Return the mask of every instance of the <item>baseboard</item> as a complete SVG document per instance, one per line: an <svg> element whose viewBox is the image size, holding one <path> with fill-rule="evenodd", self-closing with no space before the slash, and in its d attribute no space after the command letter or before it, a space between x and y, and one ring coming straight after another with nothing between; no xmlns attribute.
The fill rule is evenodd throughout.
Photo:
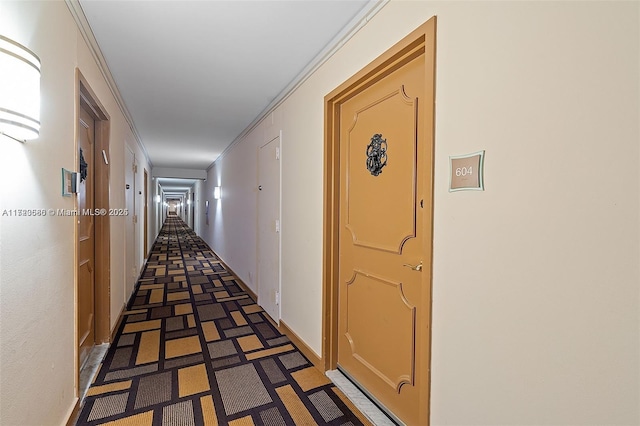
<svg viewBox="0 0 640 426"><path fill-rule="evenodd" d="M257 296L242 280L225 265L225 268L229 271L233 273L233 274L236 278L235 280L236 282L242 290L249 294L249 296L255 301L253 302L257 302Z"/></svg>
<svg viewBox="0 0 640 426"><path fill-rule="evenodd" d="M103 342L106 343L110 343L114 342L117 332L123 319L127 304L123 304L119 315L115 325L111 332L110 342Z"/></svg>
<svg viewBox="0 0 640 426"><path fill-rule="evenodd" d="M280 319L279 326L272 320L266 312L264 312L265 315L274 326L278 327L280 331L288 337L293 343L314 365L317 368L323 373L325 372L323 360L296 334ZM227 271L234 275L236 277L235 281L243 291L247 292L252 299L257 303L258 301L258 297L238 276L222 259L218 254L211 250L218 258Z"/></svg>
<svg viewBox="0 0 640 426"><path fill-rule="evenodd" d="M222 259L218 254L211 250L218 258L226 270L230 273L235 276L235 281L243 291L247 292L252 299L257 302L258 297L239 277Z"/></svg>
<svg viewBox="0 0 640 426"><path fill-rule="evenodd" d="M279 323L279 328L281 332L287 336L293 343L314 365L317 368L324 374L324 364L322 358L317 355L303 340L284 323L281 319Z"/></svg>
<svg viewBox="0 0 640 426"><path fill-rule="evenodd" d="M65 424L67 426L74 426L76 423L77 417L79 414L80 407L81 403L81 399L77 397L75 399L75 403L70 413L67 418L67 420Z"/></svg>

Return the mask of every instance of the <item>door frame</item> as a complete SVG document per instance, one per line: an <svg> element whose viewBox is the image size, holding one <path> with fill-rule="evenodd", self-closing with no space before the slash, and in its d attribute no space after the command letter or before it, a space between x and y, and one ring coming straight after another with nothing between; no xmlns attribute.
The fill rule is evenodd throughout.
<svg viewBox="0 0 640 426"><path fill-rule="evenodd" d="M421 424L429 424L430 398L431 320L432 289L433 203L433 161L435 126L435 61L436 39L436 17L434 16L327 95L324 100L324 196L323 240L322 353L324 370L332 370L337 368L338 333L339 244L340 184L340 112L341 104L372 85L393 71L424 52L425 68L425 103L421 105L425 120L425 135L425 144L426 165L431 167L431 171L426 173L428 180L425 184L424 201L429 203L425 211L424 246L427 250L424 257L423 286L427 286L428 290L423 292L423 305L427 311L423 317L425 321L418 325L418 332L427 337L424 341L423 351L427 359L415 360L421 363L422 383L427 383L426 389L420 389L420 414Z"/></svg>
<svg viewBox="0 0 640 426"><path fill-rule="evenodd" d="M107 163L110 159L109 141L110 129L110 117L87 81L77 67L76 69L75 121L74 126L75 165L79 163L78 146L78 137L80 129L78 125L80 111L83 107L95 119L95 136L94 147L95 151L94 192L96 209L105 209L109 212L109 193L110 167ZM108 343L111 339L110 324L110 218L108 214L94 216L95 248L95 299L94 304L95 332L95 344ZM79 235L78 223L74 219L74 246L75 250L74 290L75 294L74 299L75 337L74 341L75 365L75 391L78 398L80 365L79 360L79 351L77 346L78 334L78 271L77 266L79 255L78 235ZM78 207L78 199L76 195L74 202L76 211Z"/></svg>

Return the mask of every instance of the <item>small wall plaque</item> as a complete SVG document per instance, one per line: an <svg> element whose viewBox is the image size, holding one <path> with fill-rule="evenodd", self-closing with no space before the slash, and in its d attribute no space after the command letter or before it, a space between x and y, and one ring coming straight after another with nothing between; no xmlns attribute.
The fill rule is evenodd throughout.
<svg viewBox="0 0 640 426"><path fill-rule="evenodd" d="M474 153L460 156L450 156L450 166L451 170L450 177L450 185L449 190L450 192L466 190L484 190L483 171L484 155L484 151Z"/></svg>
<svg viewBox="0 0 640 426"><path fill-rule="evenodd" d="M75 191L75 179L74 173L66 169L62 168L62 196L70 196L77 191Z"/></svg>

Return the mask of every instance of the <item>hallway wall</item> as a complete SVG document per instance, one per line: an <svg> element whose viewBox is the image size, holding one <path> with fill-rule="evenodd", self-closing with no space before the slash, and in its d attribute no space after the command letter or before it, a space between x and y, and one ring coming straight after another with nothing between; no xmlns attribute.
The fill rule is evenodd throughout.
<svg viewBox="0 0 640 426"><path fill-rule="evenodd" d="M75 349L74 217L47 216L43 217L14 217L0 216L0 425L60 425L66 422L75 404L74 375ZM61 167L77 171L74 135L76 86L76 66L80 70L110 116L110 208L124 208L124 158L125 144L131 146L137 157L140 175L148 163L95 62L65 3L61 1L4 1L0 1L0 33L26 45L41 58L41 131L38 139L21 144L0 136L0 214L6 209L74 209L74 197L61 197ZM111 328L115 325L127 297L124 290L125 252L134 248L125 246L124 217L113 216L111 220ZM138 176L138 187L142 188L142 178Z"/></svg>
<svg viewBox="0 0 640 426"><path fill-rule="evenodd" d="M640 189L639 114L640 4L634 2L429 2L391 1L329 60L258 125L211 166L204 191L210 203L209 221L201 235L255 292L256 168L257 145L265 140L269 128L282 129L282 320L320 355L322 345L321 314L322 303L323 97L431 16L438 15L434 213L432 376L431 420L433 424L639 424L639 377ZM448 193L449 156L469 153L486 149L485 176L486 191ZM213 201L213 185L222 185L222 201Z"/></svg>

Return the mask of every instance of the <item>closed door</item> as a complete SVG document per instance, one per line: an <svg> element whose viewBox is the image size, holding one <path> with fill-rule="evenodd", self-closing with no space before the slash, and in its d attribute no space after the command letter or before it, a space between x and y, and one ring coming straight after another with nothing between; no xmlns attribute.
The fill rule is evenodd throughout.
<svg viewBox="0 0 640 426"><path fill-rule="evenodd" d="M136 255L135 244L136 244L135 231L135 155L128 147L125 150L125 201L126 207L129 213L125 218L126 258L125 263L125 304L133 292L137 276L136 267Z"/></svg>
<svg viewBox="0 0 640 426"><path fill-rule="evenodd" d="M381 75L379 80L343 102L340 109L340 180L338 326L338 365L349 376L363 387L389 411L406 424L419 425L421 390L429 387L421 368L428 368L427 364L419 361L428 357L425 342L429 337L420 333L422 323L429 320L423 292L429 292L430 256L425 231L431 228L429 175L431 171L429 148L425 142L425 114L422 108L425 92L425 73L424 54L418 51Z"/></svg>
<svg viewBox="0 0 640 426"><path fill-rule="evenodd" d="M280 145L280 136L259 148L258 167L258 253L258 302L269 315L277 322L280 318L279 307L280 275L279 271L280 265L280 169L279 159Z"/></svg>
<svg viewBox="0 0 640 426"><path fill-rule="evenodd" d="M143 242L144 248L143 259L146 259L148 252L148 220L147 222L148 214L148 173L146 169L144 169L144 184L143 203L144 207L143 214Z"/></svg>
<svg viewBox="0 0 640 426"><path fill-rule="evenodd" d="M90 214L81 214L77 216L78 232L78 264L77 268L78 282L78 334L79 356L80 365L83 364L95 342L95 229L94 216ZM78 207L80 212L92 212L95 207L95 199L94 176L95 164L94 160L95 124L94 119L81 107L79 117L78 136L80 181L78 189Z"/></svg>

